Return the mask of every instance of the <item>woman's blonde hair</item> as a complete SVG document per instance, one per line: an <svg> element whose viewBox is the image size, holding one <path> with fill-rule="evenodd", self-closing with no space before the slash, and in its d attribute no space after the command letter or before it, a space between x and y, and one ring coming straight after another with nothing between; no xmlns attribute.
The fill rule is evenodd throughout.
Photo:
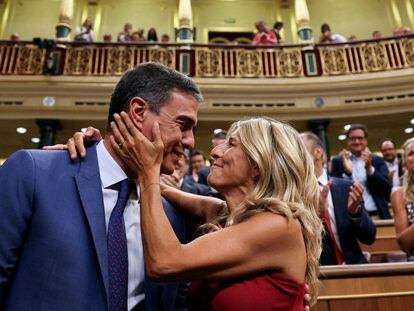
<svg viewBox="0 0 414 311"><path fill-rule="evenodd" d="M414 202L414 174L407 169L406 170L403 176L403 189L405 197L407 203L412 202ZM409 139L404 143L402 149L403 147L404 153L403 160L406 161L406 150L410 145L414 143L414 137Z"/></svg>
<svg viewBox="0 0 414 311"><path fill-rule="evenodd" d="M239 223L260 212L269 211L282 215L287 218L289 222L293 219L297 219L301 223L307 258L307 265L305 281L309 286L312 299L312 303L316 300L321 249L322 224L317 214L319 203L319 188L314 170L313 161L299 135L296 130L289 125L267 117L257 117L233 123L228 133L228 137L236 131L240 139L241 146L251 160L257 167L259 171L259 177L253 191L240 205L237 209L230 213L227 209L212 223L204 225L204 229L208 231L221 229L221 224L228 226Z"/></svg>

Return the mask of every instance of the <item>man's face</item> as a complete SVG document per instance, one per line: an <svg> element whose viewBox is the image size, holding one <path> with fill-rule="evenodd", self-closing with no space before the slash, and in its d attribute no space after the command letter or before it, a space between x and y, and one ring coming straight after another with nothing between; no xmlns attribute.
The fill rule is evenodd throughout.
<svg viewBox="0 0 414 311"><path fill-rule="evenodd" d="M396 156L396 149L394 145L391 141L386 141L382 143L381 148L381 152L385 160L389 162L393 162L395 160Z"/></svg>
<svg viewBox="0 0 414 311"><path fill-rule="evenodd" d="M205 163L204 158L201 154L196 154L198 155L193 155L191 158L191 165L194 170L198 173L201 169L205 167Z"/></svg>
<svg viewBox="0 0 414 311"><path fill-rule="evenodd" d="M164 150L163 161L161 167L161 173L166 174L172 174L175 168L179 163L180 159L183 155L185 149L190 149L194 148L194 140L193 129L197 122L198 103L193 96L176 91L172 91L170 101L163 106L158 114L149 111L147 116L142 123L142 133L151 140L153 140L152 129L154 122L158 122L160 127L161 135L164 145Z"/></svg>
<svg viewBox="0 0 414 311"><path fill-rule="evenodd" d="M347 145L350 152L358 156L366 149L368 143L367 139L363 130L359 129L355 129L348 134Z"/></svg>

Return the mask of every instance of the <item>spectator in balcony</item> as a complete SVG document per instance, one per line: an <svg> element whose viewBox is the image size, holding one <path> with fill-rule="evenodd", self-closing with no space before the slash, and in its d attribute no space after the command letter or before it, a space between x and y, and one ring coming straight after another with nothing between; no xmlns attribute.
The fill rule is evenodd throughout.
<svg viewBox="0 0 414 311"><path fill-rule="evenodd" d="M378 39L382 38L382 35L380 31L379 30L375 30L372 34L372 38L374 39Z"/></svg>
<svg viewBox="0 0 414 311"><path fill-rule="evenodd" d="M10 40L13 42L17 42L20 41L20 37L19 33L15 32L10 36Z"/></svg>
<svg viewBox="0 0 414 311"><path fill-rule="evenodd" d="M146 41L145 37L144 36L144 29L138 29L137 31L132 34L132 41L137 42L142 42Z"/></svg>
<svg viewBox="0 0 414 311"><path fill-rule="evenodd" d="M355 34L351 34L348 38L348 41L357 41L358 40Z"/></svg>
<svg viewBox="0 0 414 311"><path fill-rule="evenodd" d="M399 181L403 174L403 169L401 155L397 153L396 146L395 142L391 139L386 139L382 141L380 146L380 150L382 154L389 171L388 177L389 181L392 185L394 187L400 186L401 182Z"/></svg>
<svg viewBox="0 0 414 311"><path fill-rule="evenodd" d="M404 152L403 157L406 166L406 170L403 177L403 182L402 186L394 188L391 197L391 204L394 215L395 222L394 222L397 240L402 250L407 253L408 261L414 261L414 138L410 138L404 143L403 148Z"/></svg>
<svg viewBox="0 0 414 311"><path fill-rule="evenodd" d="M320 260L321 265L354 264L368 263L360 248L358 241L362 243L370 245L375 241L376 233L376 229L370 217L364 208L362 199L364 190L360 183L333 177L329 179L327 172L324 168L324 157L325 151L322 143L318 136L310 132L305 132L300 135L307 149L313 158L315 173L319 183L321 191L320 198L319 215L325 227L325 234L323 235L322 252Z"/></svg>
<svg viewBox="0 0 414 311"><path fill-rule="evenodd" d="M163 34L161 37L161 42L164 43L168 43L170 42L170 38L168 34Z"/></svg>
<svg viewBox="0 0 414 311"><path fill-rule="evenodd" d="M158 38L157 34L156 29L152 27L148 30L147 39L148 42L158 42Z"/></svg>
<svg viewBox="0 0 414 311"><path fill-rule="evenodd" d="M105 43L109 43L112 42L112 35L110 34L104 34L103 39L103 40Z"/></svg>
<svg viewBox="0 0 414 311"><path fill-rule="evenodd" d="M273 31L274 32L278 43L282 43L283 41L280 33L283 27L283 22L278 21L274 24Z"/></svg>
<svg viewBox="0 0 414 311"><path fill-rule="evenodd" d="M118 42L128 42L132 41L132 25L131 23L127 23L125 24L124 25L124 30L118 34Z"/></svg>
<svg viewBox="0 0 414 311"><path fill-rule="evenodd" d="M74 39L74 41L81 42L92 42L94 41L94 37L93 26L91 20L88 18L83 22L82 26L76 28Z"/></svg>
<svg viewBox="0 0 414 311"><path fill-rule="evenodd" d="M253 41L252 43L256 45L273 45L278 43L275 32L273 31L269 31L263 21L258 21L255 26L258 32L254 35Z"/></svg>
<svg viewBox="0 0 414 311"><path fill-rule="evenodd" d="M361 124L352 124L347 133L347 146L348 150L343 150L339 156L332 159L332 170L331 174L333 177L344 178L362 184L365 188L363 196L365 207L371 217L379 217L383 219L387 219L391 218L388 207L388 203L391 190L391 185L388 180L389 172L383 158L371 153L368 147L368 130L366 126Z"/></svg>
<svg viewBox="0 0 414 311"><path fill-rule="evenodd" d="M326 23L324 23L321 27L321 32L322 34L320 38L320 43L342 43L347 41L345 37L339 34L333 34L331 31L330 26Z"/></svg>
<svg viewBox="0 0 414 311"><path fill-rule="evenodd" d="M411 29L409 27L401 26L403 27L398 27L393 30L393 35L396 36L401 36L408 35L412 33Z"/></svg>

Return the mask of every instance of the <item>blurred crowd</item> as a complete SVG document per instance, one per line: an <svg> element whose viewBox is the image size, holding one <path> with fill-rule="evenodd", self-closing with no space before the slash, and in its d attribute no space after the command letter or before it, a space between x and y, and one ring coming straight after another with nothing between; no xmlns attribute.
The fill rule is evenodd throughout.
<svg viewBox="0 0 414 311"><path fill-rule="evenodd" d="M132 24L128 22L124 24L123 30L118 33L116 37L116 42L147 42L152 43L157 42L166 43L170 42L170 37L168 34L164 34L159 38L156 30L153 26L145 33L145 29L139 28L134 31ZM253 35L252 44L257 45L275 45L287 43L282 37L281 32L284 22L278 21L274 23L273 28L269 29L264 21L260 21L255 24L257 32ZM319 38L319 43L339 43L350 42L358 40L357 36L353 34L349 35L346 39L344 35L332 32L330 25L325 22L321 27L321 34ZM74 37L74 41L81 42L96 42L92 22L88 17L83 23L83 24L75 29ZM392 35L395 36L405 36L413 33L409 27L402 26L394 29ZM105 33L102 37L102 42L113 42L113 35L109 33ZM381 39L383 36L379 29L372 32L372 39ZM14 42L20 41L20 37L19 33L15 32L11 35L10 40Z"/></svg>

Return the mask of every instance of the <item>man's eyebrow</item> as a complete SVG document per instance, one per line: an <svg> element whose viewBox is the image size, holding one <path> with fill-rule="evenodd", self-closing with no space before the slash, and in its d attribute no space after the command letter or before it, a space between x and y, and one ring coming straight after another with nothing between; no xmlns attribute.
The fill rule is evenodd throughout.
<svg viewBox="0 0 414 311"><path fill-rule="evenodd" d="M192 118L187 116L181 115L182 116L178 116L176 120L179 121L185 122L187 124L193 126L191 127L195 127L197 125L195 120Z"/></svg>

